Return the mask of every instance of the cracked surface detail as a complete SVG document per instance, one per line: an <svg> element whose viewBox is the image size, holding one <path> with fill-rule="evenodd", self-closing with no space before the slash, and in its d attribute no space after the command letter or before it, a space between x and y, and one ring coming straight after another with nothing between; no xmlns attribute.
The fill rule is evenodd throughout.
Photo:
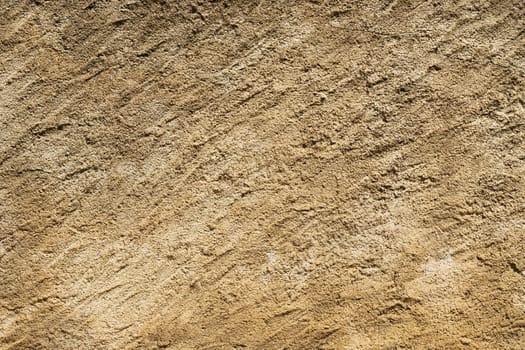
<svg viewBox="0 0 525 350"><path fill-rule="evenodd" d="M513 0L202 1L0 0L0 349L525 349L525 2Z"/></svg>

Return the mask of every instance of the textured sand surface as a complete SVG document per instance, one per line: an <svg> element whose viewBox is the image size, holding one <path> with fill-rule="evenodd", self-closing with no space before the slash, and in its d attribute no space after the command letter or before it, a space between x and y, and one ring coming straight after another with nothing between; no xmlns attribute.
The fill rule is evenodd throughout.
<svg viewBox="0 0 525 350"><path fill-rule="evenodd" d="M204 1L0 0L0 349L525 349L525 1L507 0Z"/></svg>

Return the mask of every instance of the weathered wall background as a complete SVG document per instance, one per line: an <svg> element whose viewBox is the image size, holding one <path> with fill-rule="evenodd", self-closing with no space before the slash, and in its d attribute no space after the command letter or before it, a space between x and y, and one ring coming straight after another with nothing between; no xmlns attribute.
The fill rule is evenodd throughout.
<svg viewBox="0 0 525 350"><path fill-rule="evenodd" d="M525 349L525 3L521 0L319 1L91 1L0 0L0 349Z"/></svg>

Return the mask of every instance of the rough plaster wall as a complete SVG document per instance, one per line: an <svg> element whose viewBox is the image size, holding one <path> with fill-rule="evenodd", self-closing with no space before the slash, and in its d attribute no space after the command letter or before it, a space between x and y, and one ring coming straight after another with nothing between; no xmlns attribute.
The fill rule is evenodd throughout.
<svg viewBox="0 0 525 350"><path fill-rule="evenodd" d="M525 349L525 3L521 0L204 1L0 0L0 349Z"/></svg>

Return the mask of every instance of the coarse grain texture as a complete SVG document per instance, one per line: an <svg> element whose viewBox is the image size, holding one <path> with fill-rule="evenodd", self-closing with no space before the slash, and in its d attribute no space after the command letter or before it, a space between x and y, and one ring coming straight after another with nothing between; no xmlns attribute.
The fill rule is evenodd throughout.
<svg viewBox="0 0 525 350"><path fill-rule="evenodd" d="M525 349L525 3L521 0L400 0L308 1L0 0L0 349Z"/></svg>

